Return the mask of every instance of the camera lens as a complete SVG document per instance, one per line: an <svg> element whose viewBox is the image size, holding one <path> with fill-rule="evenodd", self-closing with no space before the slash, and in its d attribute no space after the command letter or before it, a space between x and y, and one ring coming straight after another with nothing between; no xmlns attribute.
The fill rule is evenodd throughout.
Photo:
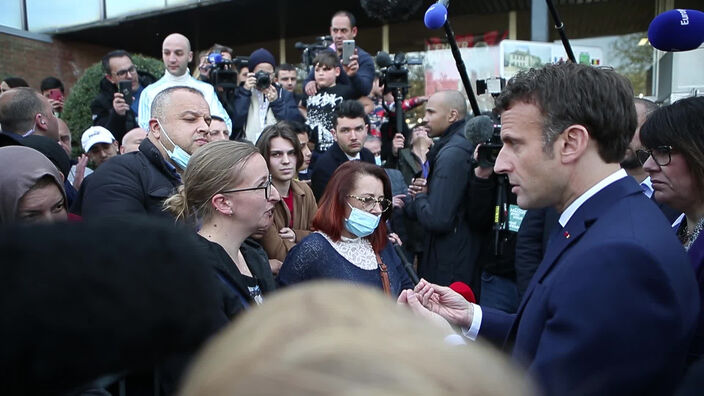
<svg viewBox="0 0 704 396"><path fill-rule="evenodd" d="M256 88L261 90L265 89L269 87L271 83L271 79L270 74L262 70L259 71L255 73L256 84Z"/></svg>

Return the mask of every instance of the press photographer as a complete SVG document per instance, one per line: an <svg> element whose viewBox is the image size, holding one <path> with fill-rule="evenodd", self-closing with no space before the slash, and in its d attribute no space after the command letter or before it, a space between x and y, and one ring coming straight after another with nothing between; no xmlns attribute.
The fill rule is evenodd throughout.
<svg viewBox="0 0 704 396"><path fill-rule="evenodd" d="M468 120L465 130L465 136L475 146L475 164L470 177L470 187L467 194L468 206L467 216L470 226L481 234L490 235L481 246L478 262L482 265L481 290L475 290L482 305L511 313L516 311L520 300L516 283L515 258L516 237L525 212L517 206L516 195L510 192L507 176L494 174L493 169L498 154L502 146L500 135L501 126L498 119L485 115L481 115Z"/></svg>
<svg viewBox="0 0 704 396"><path fill-rule="evenodd" d="M198 69L199 73L198 78L202 81L209 83L214 86L218 99L225 109L230 118L234 120L236 115L233 104L236 89L238 85L238 74L237 70L248 66L248 58L239 56L232 59L232 54L223 50L230 48L223 47L219 53L217 44L210 53L202 59ZM243 137L239 135L233 135L232 138L237 141Z"/></svg>
<svg viewBox="0 0 704 396"><path fill-rule="evenodd" d="M417 97L407 101L403 101L410 87L408 77L409 71L407 65L421 65L422 63L419 59L409 58L402 52L395 54L392 60L390 55L380 50L376 57L376 62L380 70L378 77L378 85L382 97L380 101L384 120L379 127L379 132L382 142L381 159L391 166L395 163L398 155L398 150L405 147L406 142L410 142L410 131L405 122L404 111L417 106L427 101L426 97ZM391 107L384 98L389 96L393 99ZM371 92L374 93L375 86Z"/></svg>
<svg viewBox="0 0 704 396"><path fill-rule="evenodd" d="M304 121L292 94L273 81L276 62L273 55L267 49L259 48L250 55L248 65L250 72L242 84L236 87L231 103L234 111L232 137L239 136L255 144L265 126L272 125L279 121Z"/></svg>

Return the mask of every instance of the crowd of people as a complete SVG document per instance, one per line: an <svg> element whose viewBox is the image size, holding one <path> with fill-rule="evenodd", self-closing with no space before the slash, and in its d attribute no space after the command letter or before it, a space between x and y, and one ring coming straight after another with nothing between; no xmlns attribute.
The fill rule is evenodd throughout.
<svg viewBox="0 0 704 396"><path fill-rule="evenodd" d="M80 155L75 159L70 128L61 118L65 86L57 78L46 78L37 91L15 76L0 83L0 243L10 252L3 266L3 301L18 301L0 325L17 345L3 353L2 388L16 394L173 394L207 394L255 390L291 394L330 393L351 386L383 393L379 380L397 381L397 389L438 393L462 391L479 394L669 394L694 388L704 366L704 236L704 97L692 97L664 106L634 96L629 81L610 69L562 62L518 73L497 98L493 116L503 143L491 161L480 160L483 146L469 138L467 97L456 89L403 101L403 110L424 104L423 121L397 132L393 102L368 53L359 47L343 62L342 43L358 35L355 17L341 10L330 18L331 47L316 54L309 71L277 62L272 53L262 47L243 60L219 43L194 57L188 37L174 32L161 43L165 74L159 79L136 68L128 51L114 50L103 56L99 92L90 105L93 125L81 133ZM52 270L51 287L25 288L34 268L40 280L62 246L67 271ZM61 349L31 349L21 333L36 334L38 324L47 327L43 339L71 347L71 354L58 355ZM47 310L76 325L68 327L20 318L27 312ZM35 233L48 240L32 245L18 237ZM315 280L335 280L347 286L308 283ZM409 364L416 354L434 365ZM200 357L195 352L217 333ZM72 373L61 377L62 358ZM102 364L92 364L101 351L106 351ZM198 324L188 323L199 305ZM406 307L398 316L391 303ZM187 66L196 59L193 75Z"/></svg>

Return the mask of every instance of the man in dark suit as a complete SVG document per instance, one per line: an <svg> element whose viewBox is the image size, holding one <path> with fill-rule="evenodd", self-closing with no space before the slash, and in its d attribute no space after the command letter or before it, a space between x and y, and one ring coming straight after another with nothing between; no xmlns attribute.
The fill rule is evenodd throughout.
<svg viewBox="0 0 704 396"><path fill-rule="evenodd" d="M354 100L346 100L341 102L333 117L334 128L331 132L335 142L325 153L321 155L315 163L311 179L311 185L315 198L319 201L331 176L338 166L349 160L359 160L375 164L374 156L370 151L363 147L363 144L368 132L368 126L365 122L365 113L362 104Z"/></svg>
<svg viewBox="0 0 704 396"><path fill-rule="evenodd" d="M545 255L530 283L516 314L507 314L468 303L449 289L421 281L414 291L406 291L398 298L416 310L428 309L465 328L464 334L471 338L480 335L503 344L516 360L525 365L548 395L579 394L670 394L683 373L686 354L695 326L699 307L697 286L686 255L655 204L643 195L639 185L618 166L636 128L636 114L629 82L611 70L569 63L561 63L520 73L511 80L497 100L497 109L502 115L501 137L504 145L496 160L495 172L507 174L519 206L525 209L552 206L560 213L559 224L551 234Z"/></svg>

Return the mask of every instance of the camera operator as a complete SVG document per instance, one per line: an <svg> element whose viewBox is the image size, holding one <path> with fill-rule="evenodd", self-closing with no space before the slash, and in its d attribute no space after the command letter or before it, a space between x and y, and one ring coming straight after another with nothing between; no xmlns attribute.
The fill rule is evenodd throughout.
<svg viewBox="0 0 704 396"><path fill-rule="evenodd" d="M475 291L482 305L512 313L516 311L520 300L516 280L516 272L515 263L517 234L526 212L517 206L516 195L511 192L507 176L494 174L493 169L497 155L502 146L500 135L500 123L493 117L481 115L468 121L465 133L468 140L476 145L474 156L474 166L469 179L470 186L467 196L468 205L467 218L470 225L479 234L489 236L482 242L478 262L482 265L481 289Z"/></svg>
<svg viewBox="0 0 704 396"><path fill-rule="evenodd" d="M233 129L233 135L239 135L243 133L246 139L255 144L264 127L274 124L278 121L304 121L292 94L273 81L276 62L273 55L266 49L260 48L252 53L249 58L248 66L251 71L244 82L236 88L232 103L234 108Z"/></svg>
<svg viewBox="0 0 704 396"><path fill-rule="evenodd" d="M349 64L340 63L341 71L335 82L340 85L348 85L353 89L355 98L368 95L371 90L375 71L373 58L368 53L359 47L355 45L355 54L351 56ZM330 32L333 39L333 43L330 47L341 59L343 48L343 40L354 40L358 32L356 24L356 19L353 14L347 11L338 11L333 16L331 21ZM304 84L304 91L309 96L316 95L317 89L314 70L311 70Z"/></svg>
<svg viewBox="0 0 704 396"><path fill-rule="evenodd" d="M101 126L109 130L115 137L120 142L125 134L138 126L136 119L138 112L140 96L144 88L155 81L155 77L148 73L137 71L134 65L130 54L123 50L116 50L108 53L102 59L102 67L105 74L99 85L99 92L90 106L94 126ZM119 89L119 81L130 81L129 90L131 97L125 98L123 93Z"/></svg>

